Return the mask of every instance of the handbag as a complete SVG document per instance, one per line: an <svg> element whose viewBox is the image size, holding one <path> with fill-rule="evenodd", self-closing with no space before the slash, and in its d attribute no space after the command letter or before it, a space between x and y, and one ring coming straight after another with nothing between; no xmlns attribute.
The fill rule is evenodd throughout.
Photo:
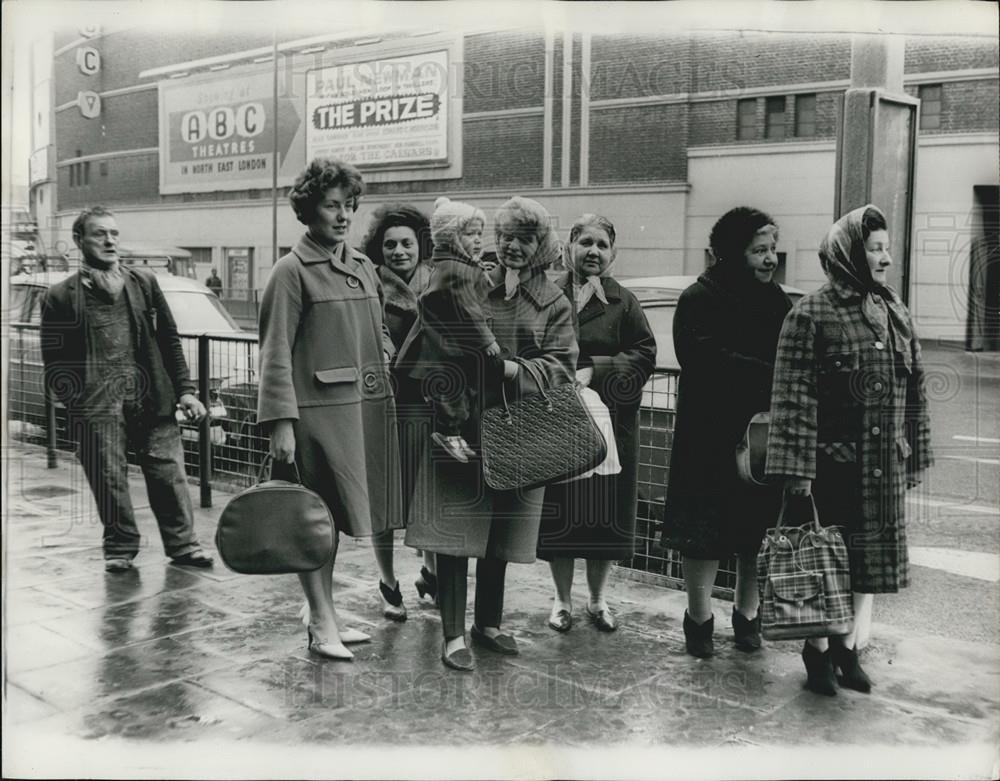
<svg viewBox="0 0 1000 781"><path fill-rule="evenodd" d="M839 530L833 526L824 527L820 523L814 500L810 495L814 522L798 527L784 527L783 522L788 502L785 498L776 526L767 531L757 558L758 582L761 594L761 627L764 638L774 640L832 636L849 633L853 623L853 600L851 590L848 551Z"/></svg>
<svg viewBox="0 0 1000 781"><path fill-rule="evenodd" d="M612 475L619 474L622 470L615 437L614 427L610 412L598 393L589 387L581 387L578 392L584 405L591 413L597 426L603 437L607 451L606 457L597 466L571 478L558 482L565 483L581 480L597 475Z"/></svg>
<svg viewBox="0 0 1000 781"><path fill-rule="evenodd" d="M495 490L510 490L536 487L576 476L600 464L608 456L606 443L590 412L581 400L576 383L572 381L550 388L537 367L525 360L517 360L522 369L530 375L539 389L536 393L509 403L505 383L501 387L501 404L484 410L481 417L481 437L482 467L486 485Z"/></svg>
<svg viewBox="0 0 1000 781"><path fill-rule="evenodd" d="M314 571L329 561L333 553L334 539L333 518L326 504L318 494L302 485L297 466L293 464L296 482L278 479L263 480L265 471L271 461L269 454L262 463L257 484L238 494L227 503L219 518L215 540L219 554L227 567L241 574L279 574Z"/></svg>
<svg viewBox="0 0 1000 781"><path fill-rule="evenodd" d="M770 424L770 416L768 412L758 412L751 418L741 441L737 446L735 451L737 471L738 475L742 482L755 486L763 486L771 484L765 477L766 469L767 443Z"/></svg>

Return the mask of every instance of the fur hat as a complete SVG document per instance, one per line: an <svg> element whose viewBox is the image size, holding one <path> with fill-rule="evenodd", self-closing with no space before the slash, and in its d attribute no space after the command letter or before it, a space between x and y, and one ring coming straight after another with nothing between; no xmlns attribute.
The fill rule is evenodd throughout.
<svg viewBox="0 0 1000 781"><path fill-rule="evenodd" d="M431 235L434 246L453 250L460 247L458 236L471 221L479 220L485 228L486 222L484 211L469 204L451 200L446 197L436 199L434 212L430 220Z"/></svg>

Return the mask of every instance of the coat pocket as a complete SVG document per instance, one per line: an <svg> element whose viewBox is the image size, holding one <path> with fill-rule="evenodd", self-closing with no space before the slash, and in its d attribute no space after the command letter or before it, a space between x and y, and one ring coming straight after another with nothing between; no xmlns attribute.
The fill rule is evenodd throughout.
<svg viewBox="0 0 1000 781"><path fill-rule="evenodd" d="M857 445L853 442L832 441L830 442L819 442L817 445L818 452L828 457L832 460L838 463L855 463L857 460Z"/></svg>
<svg viewBox="0 0 1000 781"><path fill-rule="evenodd" d="M317 381L322 384L332 384L348 382L357 382L359 375L357 367L343 367L321 370L316 370L314 376Z"/></svg>

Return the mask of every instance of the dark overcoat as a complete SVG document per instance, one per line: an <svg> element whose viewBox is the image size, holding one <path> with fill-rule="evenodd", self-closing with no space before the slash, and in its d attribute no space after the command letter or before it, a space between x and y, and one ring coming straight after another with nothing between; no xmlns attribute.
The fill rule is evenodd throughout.
<svg viewBox="0 0 1000 781"><path fill-rule="evenodd" d="M274 266L262 298L260 312L260 385L257 420L264 425L283 418L293 421L296 444L296 459L305 485L318 492L331 508L338 530L353 536L363 536L402 526L398 447L393 396L385 358L395 349L383 321L380 283L371 260L346 246L335 254L306 236Z"/></svg>
<svg viewBox="0 0 1000 781"><path fill-rule="evenodd" d="M905 493L907 481L931 465L930 435L919 341L914 333L907 356L873 330L862 314L861 295L846 285L830 283L799 300L784 322L779 343L773 390L767 464L767 473L811 479L821 523L841 526L851 555L852 589L869 593L895 592L909 584L905 523Z"/></svg>
<svg viewBox="0 0 1000 781"><path fill-rule="evenodd" d="M417 467L417 482L409 511L406 540L408 546L459 557L494 558L512 562L533 562L535 557L544 488L498 492L486 486L478 458L465 465L444 456L437 456L428 444ZM503 358L519 357L533 363L553 386L572 381L578 350L573 328L573 314L570 302L542 272L521 283L517 294L507 302L502 280L489 289L485 308L486 322L501 347ZM481 410L500 403L501 378L479 373L479 386L474 399ZM538 392L527 371L522 369L514 380L506 382L508 398ZM469 416L462 433L473 448L479 450L479 409Z"/></svg>
<svg viewBox="0 0 1000 781"><path fill-rule="evenodd" d="M589 387L596 391L610 411L621 468L618 475L596 476L547 487L538 551L541 558L568 557L620 560L630 558L634 553L639 448L638 413L643 388L655 366L656 342L639 302L630 291L608 276L600 279L607 305L594 295L577 315L577 335L580 351L577 369L592 368L593 374ZM557 282L570 302L575 306L573 279L567 275Z"/></svg>
<svg viewBox="0 0 1000 781"><path fill-rule="evenodd" d="M384 321L396 349L400 347L417 319L418 311L418 299L428 285L432 272L432 267L427 263L419 261L409 281L405 281L385 264L375 267L382 285L384 304Z"/></svg>
<svg viewBox="0 0 1000 781"><path fill-rule="evenodd" d="M680 295L673 323L674 345L681 369L665 508L664 544L692 558L713 560L757 550L766 529L774 523L781 503L778 489L747 486L739 480L736 469L735 451L753 414L769 409L771 383L779 330L791 303L779 286L772 282L764 285L742 275L742 269L730 269L717 264Z"/></svg>
<svg viewBox="0 0 1000 781"><path fill-rule="evenodd" d="M191 378L174 318L154 274L145 270L122 266L123 294L126 298L139 368L142 373L143 413L154 418L173 417L179 397L197 392ZM71 411L77 411L86 387L87 328L83 283L78 272L48 289L43 306L40 334L46 384L50 392Z"/></svg>

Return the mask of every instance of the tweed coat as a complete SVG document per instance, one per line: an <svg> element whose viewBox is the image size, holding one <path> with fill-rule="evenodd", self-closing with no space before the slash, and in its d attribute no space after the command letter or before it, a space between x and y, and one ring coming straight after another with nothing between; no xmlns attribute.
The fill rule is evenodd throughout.
<svg viewBox="0 0 1000 781"><path fill-rule="evenodd" d="M694 559L717 560L736 553L747 554L756 552L767 528L773 524L780 509L780 488L748 486L740 481L736 468L735 451L754 413L768 411L774 361L781 324L792 303L776 283L760 284L741 266L728 267L718 262L680 295L673 323L674 344L681 369L664 516L663 545Z"/></svg>
<svg viewBox="0 0 1000 781"><path fill-rule="evenodd" d="M905 524L905 490L932 461L929 426L920 345L915 333L909 341L909 354L903 354L903 345L877 332L862 314L860 292L834 277L829 283L798 301L783 323L779 341L772 396L767 473L811 479L821 524L842 526L851 561L852 590L864 593L895 593L909 582Z"/></svg>
<svg viewBox="0 0 1000 781"><path fill-rule="evenodd" d="M144 412L152 417L173 417L177 402L182 395L197 393L191 378L173 316L154 274L145 270L122 266L121 271L124 279L123 294L126 298L139 366L145 378ZM78 272L48 289L43 306L40 331L46 383L51 393L71 411L75 411L82 400L86 384L87 326L83 295L83 283Z"/></svg>
<svg viewBox="0 0 1000 781"><path fill-rule="evenodd" d="M538 550L539 557L548 559L558 556L618 560L631 558L634 554L639 450L638 413L643 388L655 366L656 342L638 300L609 275L601 278L607 305L594 295L577 315L577 335L580 351L577 368L593 368L593 375L589 387L596 391L610 411L622 470L618 475L600 475L547 487ZM556 281L570 302L576 301L572 277L568 275Z"/></svg>
<svg viewBox="0 0 1000 781"><path fill-rule="evenodd" d="M544 488L516 491L496 491L486 486L478 458L465 465L450 458L437 455L428 444L417 467L417 480L410 508L405 542L408 546L459 557L493 558L513 562L531 563L535 558ZM572 381L578 350L574 333L572 306L560 290L540 272L521 283L517 294L510 301L505 300L502 272L495 275L485 305L486 322L498 341L505 359L520 357L533 363L553 386ZM500 403L500 389L504 380L485 372L479 374L476 402L480 410ZM538 391L523 368L514 380L506 381L508 399ZM464 426L463 435L474 449L479 449L479 410L475 409Z"/></svg>
<svg viewBox="0 0 1000 781"><path fill-rule="evenodd" d="M364 536L401 526L402 519L395 407L384 354L392 355L395 349L383 321L380 282L370 259L346 246L333 253L306 235L273 268L262 298L260 313L260 379L258 421L265 425L284 418L293 421L296 444L296 459L305 485L318 492L329 505L338 530L353 536Z"/></svg>

